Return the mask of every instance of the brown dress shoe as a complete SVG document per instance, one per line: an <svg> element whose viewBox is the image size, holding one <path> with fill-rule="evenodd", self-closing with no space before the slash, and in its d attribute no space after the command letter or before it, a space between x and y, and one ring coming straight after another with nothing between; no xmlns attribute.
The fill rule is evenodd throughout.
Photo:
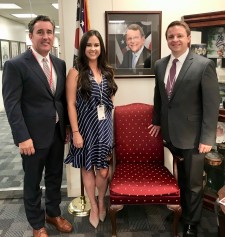
<svg viewBox="0 0 225 237"><path fill-rule="evenodd" d="M46 215L46 222L55 226L57 230L61 232L68 233L72 231L73 229L72 225L65 219L61 216L55 217L50 217Z"/></svg>
<svg viewBox="0 0 225 237"><path fill-rule="evenodd" d="M33 236L36 237L48 237L48 235L46 231L45 227L42 228L38 230L33 229Z"/></svg>

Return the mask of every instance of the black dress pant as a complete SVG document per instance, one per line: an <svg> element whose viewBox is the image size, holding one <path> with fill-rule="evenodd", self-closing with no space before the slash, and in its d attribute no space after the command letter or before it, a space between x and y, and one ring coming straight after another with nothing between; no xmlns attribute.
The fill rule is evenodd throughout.
<svg viewBox="0 0 225 237"><path fill-rule="evenodd" d="M26 215L29 223L35 229L39 229L45 226L45 211L49 216L54 217L59 216L61 213L59 206L61 202L61 188L63 167L64 151L64 142L61 137L60 133L59 124L56 124L55 132L53 140L51 146L45 149L35 149L35 154L31 156L22 155L22 161L24 173L24 202ZM42 190L40 187L40 183L42 179L44 173L45 191L45 209L41 202L42 194Z"/></svg>
<svg viewBox="0 0 225 237"><path fill-rule="evenodd" d="M194 225L199 224L202 212L203 202L203 181L204 161L205 153L199 153L197 149L181 149L177 148L170 144L168 144L170 149L171 149L172 153L180 156L184 158L184 160L178 163L178 182L181 192L181 196L182 216L184 220L185 224Z"/></svg>

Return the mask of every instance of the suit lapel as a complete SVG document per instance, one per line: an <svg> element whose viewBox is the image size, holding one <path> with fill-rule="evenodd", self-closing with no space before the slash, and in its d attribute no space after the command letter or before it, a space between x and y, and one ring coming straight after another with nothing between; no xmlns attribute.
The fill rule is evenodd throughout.
<svg viewBox="0 0 225 237"><path fill-rule="evenodd" d="M167 56L167 57L163 59L161 66L160 64L159 76L160 80L164 83L165 86L164 79L165 75L168 62L169 62L170 56Z"/></svg>
<svg viewBox="0 0 225 237"><path fill-rule="evenodd" d="M27 60L27 64L37 76L40 80L45 86L51 95L53 96L52 92L49 85L48 81L41 67L36 59L34 55L33 55L31 50L29 50L26 55L25 58Z"/></svg>
<svg viewBox="0 0 225 237"><path fill-rule="evenodd" d="M133 55L131 50L129 50L128 53L128 68L132 68L132 61Z"/></svg>
<svg viewBox="0 0 225 237"><path fill-rule="evenodd" d="M144 47L139 57L136 65L140 67L144 67L144 63L145 59L148 57L147 53L148 55L147 49Z"/></svg>
<svg viewBox="0 0 225 237"><path fill-rule="evenodd" d="M159 70L157 70L159 81L160 86L161 84L162 92L163 94L166 99L168 99L168 96L166 91L164 79L165 75L168 62L169 62L170 56L166 56L168 57L163 58L161 62L158 67L159 67Z"/></svg>
<svg viewBox="0 0 225 237"><path fill-rule="evenodd" d="M193 54L190 52L187 56L183 64L176 81L174 86L172 95L170 100L172 100L174 96L175 96L177 91L182 84L183 80L184 82L184 77L192 63L193 63Z"/></svg>
<svg viewBox="0 0 225 237"><path fill-rule="evenodd" d="M50 58L51 60L56 73L57 79L57 81L55 91L55 95L57 92L59 87L60 88L61 88L61 84L62 82L61 78L61 74L58 69L60 67L57 66L57 62L50 54Z"/></svg>

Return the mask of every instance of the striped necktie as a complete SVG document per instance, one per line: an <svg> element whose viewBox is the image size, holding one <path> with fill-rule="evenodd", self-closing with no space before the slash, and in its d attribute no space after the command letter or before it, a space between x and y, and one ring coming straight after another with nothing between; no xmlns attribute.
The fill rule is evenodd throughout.
<svg viewBox="0 0 225 237"><path fill-rule="evenodd" d="M51 90L54 95L54 93L55 92L54 87L52 77L49 66L48 67L47 59L45 58L42 59L43 65L43 70L46 76Z"/></svg>
<svg viewBox="0 0 225 237"><path fill-rule="evenodd" d="M172 65L170 69L168 78L166 88L167 94L169 99L170 99L173 89L175 83L176 75L176 63L178 60L179 59L174 59L172 63Z"/></svg>

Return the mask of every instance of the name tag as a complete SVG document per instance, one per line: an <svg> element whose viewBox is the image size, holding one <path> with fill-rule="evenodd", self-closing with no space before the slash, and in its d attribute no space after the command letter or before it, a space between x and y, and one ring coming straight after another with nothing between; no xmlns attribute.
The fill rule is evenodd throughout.
<svg viewBox="0 0 225 237"><path fill-rule="evenodd" d="M105 118L105 106L103 105L98 105L97 108L98 119L100 120L104 120Z"/></svg>

